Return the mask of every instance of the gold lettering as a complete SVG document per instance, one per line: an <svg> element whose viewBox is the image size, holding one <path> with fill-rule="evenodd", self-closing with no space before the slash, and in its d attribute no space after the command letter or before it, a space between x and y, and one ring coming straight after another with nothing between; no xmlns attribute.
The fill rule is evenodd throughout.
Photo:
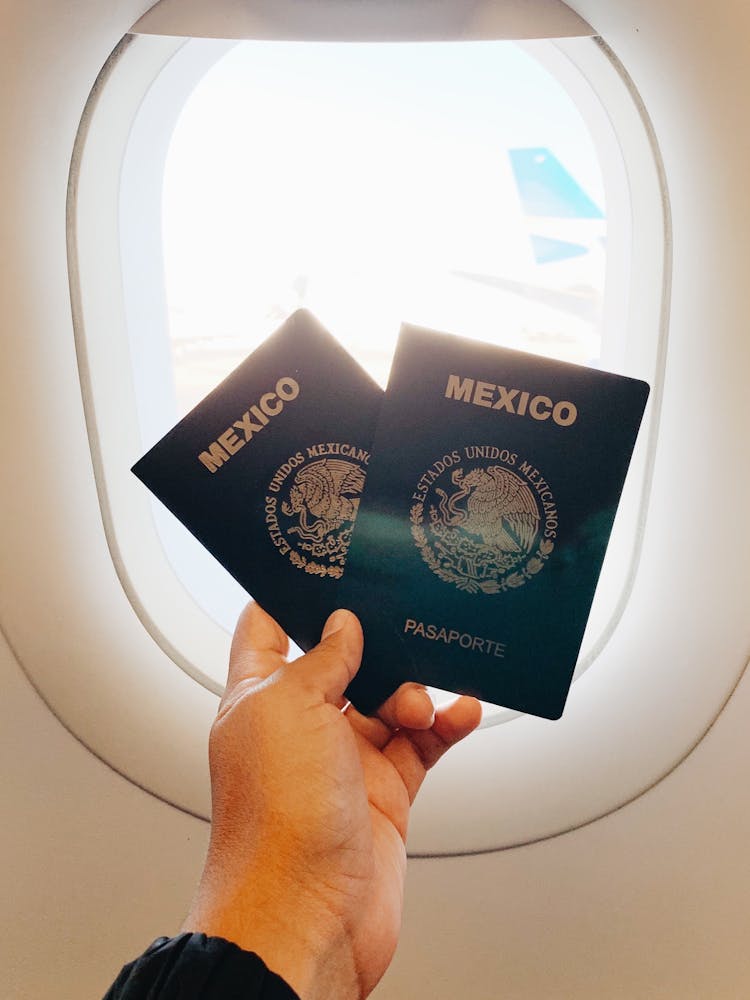
<svg viewBox="0 0 750 1000"><path fill-rule="evenodd" d="M260 431L263 427L253 424L250 418L250 413L246 412L242 417L241 420L234 423L234 427L243 430L245 436L245 440L249 441L254 432Z"/></svg>
<svg viewBox="0 0 750 1000"><path fill-rule="evenodd" d="M272 417L278 414L283 408L284 403L279 400L277 407L272 407L270 401L278 398L275 393L266 393L261 398L259 402L260 407L267 415Z"/></svg>
<svg viewBox="0 0 750 1000"><path fill-rule="evenodd" d="M554 405L553 414L553 420L560 426L569 426L573 424L577 418L577 409L575 405L568 401L561 401Z"/></svg>
<svg viewBox="0 0 750 1000"><path fill-rule="evenodd" d="M492 396L495 386L489 383L477 381L473 399L474 404L486 407L492 407Z"/></svg>
<svg viewBox="0 0 750 1000"><path fill-rule="evenodd" d="M511 413L515 413L515 411L512 400L518 395L519 391L518 389L507 390L506 387L498 385L497 390L500 396L496 403L494 404L493 409L506 410Z"/></svg>
<svg viewBox="0 0 750 1000"><path fill-rule="evenodd" d="M201 452L198 457L200 462L212 473L216 472L218 468L226 462L230 456L220 445L215 442L210 445L208 451Z"/></svg>
<svg viewBox="0 0 750 1000"><path fill-rule="evenodd" d="M218 443L226 449L230 455L234 455L244 446L246 442L240 439L232 428L228 428L223 434L218 437Z"/></svg>
<svg viewBox="0 0 750 1000"><path fill-rule="evenodd" d="M469 378L460 379L457 375L451 374L448 378L446 389L444 394L446 398L451 398L467 402L471 402L471 396L474 385L474 380Z"/></svg>
<svg viewBox="0 0 750 1000"><path fill-rule="evenodd" d="M292 377L282 377L277 383L275 389L276 395L286 402L292 401L297 398L300 392L300 386Z"/></svg>
<svg viewBox="0 0 750 1000"><path fill-rule="evenodd" d="M552 401L549 397L542 395L534 396L530 403L529 410L530 415L535 419L541 421L549 418L552 408ZM540 412L540 408L543 404L546 408L545 410Z"/></svg>
<svg viewBox="0 0 750 1000"><path fill-rule="evenodd" d="M534 420L545 421L551 416L557 425L563 427L571 426L576 421L578 414L576 405L568 400L564 400L554 403L550 397L540 394L532 397L530 392L516 388L510 388L470 378L463 378L456 374L449 374L444 394L445 398L458 400L520 416L530 415ZM496 392L498 398L493 402L493 397Z"/></svg>
<svg viewBox="0 0 750 1000"><path fill-rule="evenodd" d="M274 392L264 394L259 401L260 405L251 405L247 411L218 437L217 441L211 443L207 450L199 453L198 459L211 473L215 472L243 447L258 432L269 423L269 418L276 416L284 409L284 403L297 398L300 392L300 385L294 378L286 376L279 379L276 384ZM244 433L244 441L236 434L234 428ZM260 423L254 423L250 415L253 415ZM303 461L302 455L298 452L299 462Z"/></svg>
<svg viewBox="0 0 750 1000"><path fill-rule="evenodd" d="M257 405L252 405L250 408L250 412L260 421L263 426L267 425L269 422L269 418L261 411Z"/></svg>

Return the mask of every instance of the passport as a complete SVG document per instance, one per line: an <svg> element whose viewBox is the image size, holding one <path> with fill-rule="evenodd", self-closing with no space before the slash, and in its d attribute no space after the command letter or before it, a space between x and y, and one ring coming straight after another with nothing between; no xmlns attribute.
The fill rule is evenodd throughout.
<svg viewBox="0 0 750 1000"><path fill-rule="evenodd" d="M346 694L359 711L371 712L407 679L468 695L553 720L562 713L649 389L642 381L414 327L403 325L373 444L366 491L360 504L340 596L362 621L365 639L364 661Z"/></svg>
<svg viewBox="0 0 750 1000"><path fill-rule="evenodd" d="M133 466L133 472L167 507L305 651L318 642L325 618L341 605L340 588L346 556L370 460L370 450L383 391L308 311L298 310Z"/></svg>

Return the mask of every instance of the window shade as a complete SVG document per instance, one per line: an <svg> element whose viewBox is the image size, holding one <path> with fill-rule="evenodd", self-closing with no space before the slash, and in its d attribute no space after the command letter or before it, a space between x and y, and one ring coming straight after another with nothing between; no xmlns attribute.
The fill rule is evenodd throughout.
<svg viewBox="0 0 750 1000"><path fill-rule="evenodd" d="M133 26L133 33L187 37L324 41L411 41L529 39L590 36L597 32L561 0L391 0L161 0Z"/></svg>

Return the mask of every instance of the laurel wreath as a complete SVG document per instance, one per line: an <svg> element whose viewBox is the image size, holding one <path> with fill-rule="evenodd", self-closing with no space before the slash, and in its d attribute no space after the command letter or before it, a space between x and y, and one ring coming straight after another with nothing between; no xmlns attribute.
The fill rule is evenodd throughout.
<svg viewBox="0 0 750 1000"><path fill-rule="evenodd" d="M431 549L423 525L424 503L416 503L411 507L410 516L412 537L428 567L442 580L454 584L458 589L471 593L483 592L487 594L495 594L520 587L533 576L540 572L554 548L554 543L548 539L543 539L534 554L522 568L516 570L500 580L494 579L479 582L467 578L440 563Z"/></svg>
<svg viewBox="0 0 750 1000"><path fill-rule="evenodd" d="M335 578L341 578L343 574L343 566L325 566L308 559L304 556L293 550L289 551L289 560L298 568L303 569L306 573L323 577L327 576Z"/></svg>
<svg viewBox="0 0 750 1000"><path fill-rule="evenodd" d="M343 568L351 539L353 525L335 534L329 534L317 542L297 541L298 548L317 558L327 558L330 563L338 564Z"/></svg>

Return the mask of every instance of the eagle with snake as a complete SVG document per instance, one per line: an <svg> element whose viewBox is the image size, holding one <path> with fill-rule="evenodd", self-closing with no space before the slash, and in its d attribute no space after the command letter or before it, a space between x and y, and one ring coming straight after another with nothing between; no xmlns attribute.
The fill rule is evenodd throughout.
<svg viewBox="0 0 750 1000"><path fill-rule="evenodd" d="M339 529L347 522L353 522L356 517L365 480L365 472L359 466L341 459L327 458L314 462L299 470L290 489L289 500L282 503L282 512L288 516L299 515L299 523L288 530L295 534L306 541L319 542L328 534Z"/></svg>
<svg viewBox="0 0 750 1000"><path fill-rule="evenodd" d="M490 466L485 469L477 467L464 476L462 468L455 470L450 478L458 490L450 495L438 487L436 491L441 498L438 508L446 526L459 528L472 535L479 536L485 546L504 554L522 556L529 552L534 543L539 525L540 517L534 497L529 487L521 478L502 466Z"/></svg>

